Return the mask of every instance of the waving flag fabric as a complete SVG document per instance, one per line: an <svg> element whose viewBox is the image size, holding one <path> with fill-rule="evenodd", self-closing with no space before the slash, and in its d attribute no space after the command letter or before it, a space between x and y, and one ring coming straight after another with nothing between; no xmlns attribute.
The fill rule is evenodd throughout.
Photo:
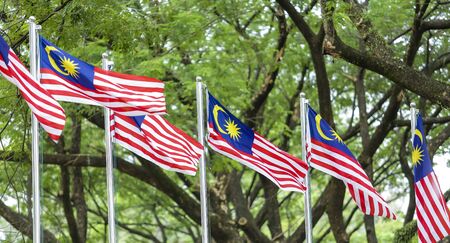
<svg viewBox="0 0 450 243"><path fill-rule="evenodd" d="M432 164L428 153L421 115L417 114L417 122L413 142L412 161L414 165L414 173L416 201L416 208L419 242L437 242L450 234L450 214L442 193L437 179L432 167Z"/></svg>
<svg viewBox="0 0 450 243"><path fill-rule="evenodd" d="M120 145L138 155L152 162L165 169L191 175L196 175L198 160L203 152L203 146L185 133L170 123L159 115L149 116L142 116L130 117L112 112L111 119L111 131L114 138L114 142Z"/></svg>
<svg viewBox="0 0 450 243"><path fill-rule="evenodd" d="M50 138L54 141L57 142L61 134L65 124L65 114L63 109L49 93L30 73L20 61L19 59L1 36L0 38L0 71L5 78L19 88L22 96L25 100L44 130L48 133Z"/></svg>
<svg viewBox="0 0 450 243"><path fill-rule="evenodd" d="M58 100L104 106L116 112L126 115L135 116L149 114L165 114L166 110L165 106L164 87L164 83L159 80L147 77L123 74L104 70L91 65L75 58L57 47L53 44L40 36L40 62L41 82L50 93Z"/></svg>
<svg viewBox="0 0 450 243"><path fill-rule="evenodd" d="M208 142L209 146L214 150L232 159L236 160L263 175L284 190L304 192L306 188L304 184L304 178L308 168L307 164L301 160L281 150L262 137L244 124L234 116L208 92L209 102L208 107L208 132L209 130Z"/></svg>
<svg viewBox="0 0 450 243"><path fill-rule="evenodd" d="M309 107L308 112L309 128L308 133L308 158L312 167L331 175L343 181L347 187L353 199L361 210L368 215L376 215L394 219L397 217L384 200L375 189L369 179L359 162L355 158L339 136L313 109Z"/></svg>

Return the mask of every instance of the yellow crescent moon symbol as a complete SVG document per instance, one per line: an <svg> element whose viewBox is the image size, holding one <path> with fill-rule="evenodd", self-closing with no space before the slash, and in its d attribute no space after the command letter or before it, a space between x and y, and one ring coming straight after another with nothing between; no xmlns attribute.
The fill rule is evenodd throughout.
<svg viewBox="0 0 450 243"><path fill-rule="evenodd" d="M318 115L317 114L315 118L316 126L317 130L320 136L324 139L329 141L333 140L333 139L326 136L323 132L320 126L320 122L322 118L319 114Z"/></svg>
<svg viewBox="0 0 450 243"><path fill-rule="evenodd" d="M416 134L419 138L422 145L423 142L423 137L421 133L417 128L415 131L415 136Z"/></svg>
<svg viewBox="0 0 450 243"><path fill-rule="evenodd" d="M47 46L46 45L45 50L48 55L48 58L52 67L57 71L60 73L65 75L67 76L70 74L67 72L65 72L60 69L53 58L52 59L51 54L50 56L51 51L55 51L60 52L59 50L52 46Z"/></svg>
<svg viewBox="0 0 450 243"><path fill-rule="evenodd" d="M217 105L215 105L213 111L214 120L218 128L219 132L224 133L222 134L227 134L220 126L219 122L218 121L218 115L219 111L221 111L225 113L226 113L223 108Z"/></svg>

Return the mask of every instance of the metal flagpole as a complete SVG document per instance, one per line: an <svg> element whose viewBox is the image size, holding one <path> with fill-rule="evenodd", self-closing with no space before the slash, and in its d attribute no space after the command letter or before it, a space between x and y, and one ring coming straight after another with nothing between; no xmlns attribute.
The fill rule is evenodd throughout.
<svg viewBox="0 0 450 243"><path fill-rule="evenodd" d="M200 173L200 190L201 212L202 236L202 243L209 243L209 233L208 214L207 191L206 168L205 151L204 149L202 155L200 159L199 169ZM205 127L204 118L204 109L203 100L204 102L203 88L204 88L201 77L196 77L196 89L197 111L198 138L199 143L204 147L204 125Z"/></svg>
<svg viewBox="0 0 450 243"><path fill-rule="evenodd" d="M410 117L411 121L411 136L412 134L411 140L412 144L414 144L414 140L416 125L417 120L416 117L416 105L413 101L410 105L410 109L411 113Z"/></svg>
<svg viewBox="0 0 450 243"><path fill-rule="evenodd" d="M33 205L33 242L37 243L41 243L41 236L40 205L40 174L39 151L39 125L36 117L32 114L31 132L32 134L32 183ZM30 72L33 77L39 82L38 72L37 57L37 31L39 27L35 22L35 17L31 16L28 21L29 27L29 34L30 56Z"/></svg>
<svg viewBox="0 0 450 243"><path fill-rule="evenodd" d="M115 218L114 195L114 190L113 157L112 141L111 137L110 128L111 124L110 119L111 112L110 109L105 107L104 110L105 137L106 168L107 189L108 209L108 215L109 243L116 243L116 231ZM102 56L102 69L109 70L109 65L112 63L107 60L108 56L105 52Z"/></svg>
<svg viewBox="0 0 450 243"><path fill-rule="evenodd" d="M305 225L306 243L312 243L313 236L312 227L312 216L311 205L310 182L310 169L308 169L305 178L305 183L307 188L304 194L304 207L305 221ZM309 166L309 162L307 159L306 139L307 132L307 128L309 125L307 121L307 117L308 101L305 97L305 94L302 92L300 95L300 113L301 125L302 147L302 160L306 162Z"/></svg>

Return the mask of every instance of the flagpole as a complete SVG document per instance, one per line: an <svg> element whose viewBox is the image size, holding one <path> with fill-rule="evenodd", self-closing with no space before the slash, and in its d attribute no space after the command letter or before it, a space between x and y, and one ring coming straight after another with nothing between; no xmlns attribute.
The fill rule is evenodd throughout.
<svg viewBox="0 0 450 243"><path fill-rule="evenodd" d="M204 149L200 158L199 168L200 174L200 192L201 214L202 236L202 243L209 243L209 233L208 214L207 191L206 167L205 150ZM204 107L203 103L204 99L203 91L204 87L201 77L196 77L196 89L197 111L198 139L199 143L204 147L204 124Z"/></svg>
<svg viewBox="0 0 450 243"><path fill-rule="evenodd" d="M39 125L37 119L33 113L32 116L31 128L32 140L32 184L33 220L33 242L37 243L41 243L41 239L40 200L40 178L39 147ZM39 27L35 22L35 17L31 15L28 21L29 27L30 63L30 72L33 77L39 82L38 72L37 57L37 31Z"/></svg>
<svg viewBox="0 0 450 243"><path fill-rule="evenodd" d="M411 136L412 134L411 140L412 144L414 144L414 140L416 125L416 120L417 122L416 115L416 105L413 101L410 105L411 126Z"/></svg>
<svg viewBox="0 0 450 243"><path fill-rule="evenodd" d="M310 170L309 168L305 176L305 180L306 190L304 194L304 207L305 221L305 225L306 243L312 243L313 236L312 227L312 216L311 205L310 182ZM302 147L302 160L306 162L309 166L309 161L307 160L306 137L308 124L307 121L307 117L308 101L309 100L305 99L305 94L302 92L300 95L300 113L301 125Z"/></svg>
<svg viewBox="0 0 450 243"><path fill-rule="evenodd" d="M116 243L116 231L115 218L114 195L114 190L113 157L112 159L113 153L112 142L110 130L111 123L110 118L111 113L110 109L105 107L104 110L105 137L106 171L107 188L108 212L108 227L109 243ZM109 70L108 66L110 63L107 58L108 58L108 54L103 52L102 57L102 69Z"/></svg>

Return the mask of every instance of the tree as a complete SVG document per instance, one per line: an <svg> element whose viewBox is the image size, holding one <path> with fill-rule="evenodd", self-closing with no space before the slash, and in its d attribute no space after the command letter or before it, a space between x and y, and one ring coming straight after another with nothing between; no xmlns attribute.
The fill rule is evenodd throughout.
<svg viewBox="0 0 450 243"><path fill-rule="evenodd" d="M352 201L341 182L317 171L312 172L313 223L315 241L354 241L382 242L394 239L393 229L398 229L397 239L414 230L413 216L415 211L412 170L409 164L409 103L415 101L424 117L432 156L448 155L450 87L447 81L450 58L448 50L449 3L441 1L315 1L228 1L212 3L208 1L185 2L79 0L19 2L5 0L0 14L2 34L27 63L27 27L25 20L33 13L42 27L42 35L71 54L99 67L102 52L111 51L117 71L155 77L165 81L169 120L193 136L196 132L195 95L195 76L202 76L211 92L250 126L286 151L300 158L299 111L299 93L304 92L311 103L340 134L361 163L376 187L399 212L398 222L363 215ZM63 103L68 119L64 134L59 143L55 145L42 133L43 223L47 242L67 242L106 241L107 219L104 147L102 141L104 130L102 108ZM303 195L281 191L269 181L251 170L217 154L209 153L208 160L211 236L217 242L302 242L305 237L303 217ZM191 177L165 171L116 145L116 185L117 225L121 242L152 241L157 242L200 241L199 177ZM30 113L14 86L2 81L0 105L1 179L6 182L1 188L0 213L4 224L13 228L7 239L28 241L31 236L31 190L29 133ZM407 197L408 209L403 213L400 204Z"/></svg>

